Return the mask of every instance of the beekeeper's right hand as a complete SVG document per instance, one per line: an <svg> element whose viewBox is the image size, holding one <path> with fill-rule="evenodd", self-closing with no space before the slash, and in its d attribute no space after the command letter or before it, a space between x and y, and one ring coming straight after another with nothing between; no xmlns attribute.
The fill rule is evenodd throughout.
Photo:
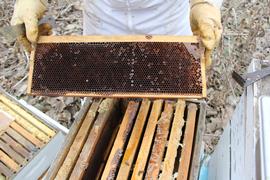
<svg viewBox="0 0 270 180"><path fill-rule="evenodd" d="M43 16L47 8L47 0L17 0L14 7L14 12L11 21L11 25L25 24L26 32L26 37L19 37L18 39L27 50L30 51L31 47L31 43L36 43L39 33L38 23L39 19Z"/></svg>

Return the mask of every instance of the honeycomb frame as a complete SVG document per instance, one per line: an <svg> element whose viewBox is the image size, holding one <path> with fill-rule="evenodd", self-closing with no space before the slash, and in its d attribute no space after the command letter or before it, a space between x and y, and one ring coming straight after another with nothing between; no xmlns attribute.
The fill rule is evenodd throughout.
<svg viewBox="0 0 270 180"><path fill-rule="evenodd" d="M40 36L36 49L31 54L28 87L28 93L32 95L63 96L89 96L93 97L146 98L202 98L206 97L205 63L202 57L204 49L201 46L197 37L193 36L152 36L137 35L133 36ZM76 77L75 79L69 78L64 78L71 72L64 68L63 63L67 63L67 61L61 61L57 64L53 57L54 51L72 48L69 53L62 53L64 59L72 61L77 58L87 58L88 56L80 54L85 54L89 53L89 45L92 49L92 56L102 56L102 58L98 57L98 60L106 62L107 69L103 70L103 74L110 74L109 70L113 69L112 67L113 61L117 61L117 66L113 66L116 69L114 73L122 67L122 72L116 81L117 83L112 83L110 88L88 88L88 86L94 79L82 78L84 82L80 82L82 88L72 89L73 85L79 81L78 74L71 77ZM62 75L58 69L52 72L59 71L56 75L44 69L37 65L45 62L48 67L50 62L56 63L53 67L62 68L62 72L66 70L66 76L54 81L56 77ZM37 86L42 69L47 78L52 75L50 82L52 82L51 86L42 87L42 83ZM123 47L130 49L135 46L135 50L126 50L128 56L119 55L119 50ZM137 64L135 71L140 72L140 70L144 71L133 80L134 72L131 67L133 63ZM175 67L179 67L179 71L182 67L180 63L184 64L184 70L185 74L181 76ZM129 81L125 87L120 83L123 88L116 87L119 81L123 83L123 79ZM158 68L162 69L167 68L167 74L159 76ZM150 56L147 61L147 65L141 62L144 55ZM161 78L168 80L166 85L162 86L163 81L154 81ZM94 64L92 69L102 69L99 63ZM59 88L63 83L67 79L72 82L67 83L64 88ZM103 80L103 85L111 83L110 79ZM118 66L119 60L116 58L124 59L124 63ZM70 68L76 63L75 61L65 66ZM161 65L162 62L169 63L169 68ZM76 50L81 50L83 51L76 56ZM104 49L109 48L110 52L104 53ZM147 72L154 76L148 79ZM58 81L60 85L57 87L53 87ZM148 53L142 53L142 50L148 50ZM113 56L115 60L107 60ZM177 50L178 54L170 52ZM132 52L134 57L129 57ZM80 66L81 70L86 66ZM154 72L151 73L151 65ZM98 75L96 84L99 81ZM173 83L179 80L180 83ZM146 66L143 68L138 68L142 66ZM180 84L183 80L185 83ZM141 90L138 86L143 87ZM182 59L176 55L180 55ZM92 87L96 86L92 83Z"/></svg>

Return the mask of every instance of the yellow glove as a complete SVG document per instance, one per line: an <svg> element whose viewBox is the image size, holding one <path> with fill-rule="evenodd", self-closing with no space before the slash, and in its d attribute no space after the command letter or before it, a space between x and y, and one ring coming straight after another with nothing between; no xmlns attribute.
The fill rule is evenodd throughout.
<svg viewBox="0 0 270 180"><path fill-rule="evenodd" d="M205 0L195 0L191 1L191 11L190 16L191 28L194 34L202 38L202 42L206 49L205 52L204 56L206 64L207 67L211 65L212 61L211 59L211 55L213 50L218 44L220 40L222 31L221 17L219 9Z"/></svg>
<svg viewBox="0 0 270 180"><path fill-rule="evenodd" d="M27 38L23 37L18 38L18 39L27 50L31 49L31 44L28 42L34 43L37 41L38 35L39 34L38 21L43 15L47 8L47 0L17 0L15 4L13 16L11 20L11 25L16 25L25 23L26 30L26 34Z"/></svg>

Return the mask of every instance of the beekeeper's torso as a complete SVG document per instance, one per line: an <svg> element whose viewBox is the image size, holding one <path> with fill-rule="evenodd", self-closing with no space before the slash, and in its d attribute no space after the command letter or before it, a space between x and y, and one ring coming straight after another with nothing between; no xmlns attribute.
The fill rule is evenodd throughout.
<svg viewBox="0 0 270 180"><path fill-rule="evenodd" d="M189 12L190 8L189 4L189 0L85 0L84 23L84 34L100 34L109 35L116 34L114 35L131 34L150 34L154 35L157 34L180 35L192 35L189 20Z"/></svg>

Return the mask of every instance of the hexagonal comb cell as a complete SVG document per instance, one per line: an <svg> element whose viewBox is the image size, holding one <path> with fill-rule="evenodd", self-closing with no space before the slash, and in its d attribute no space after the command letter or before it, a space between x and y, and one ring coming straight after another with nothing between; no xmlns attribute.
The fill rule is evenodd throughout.
<svg viewBox="0 0 270 180"><path fill-rule="evenodd" d="M204 85L204 79L200 57L201 51L199 47L199 43L167 42L140 42L127 41L123 42L64 42L38 43L35 51L32 69L31 93L39 95L80 96L119 97L147 97L158 98L203 97Z"/></svg>

